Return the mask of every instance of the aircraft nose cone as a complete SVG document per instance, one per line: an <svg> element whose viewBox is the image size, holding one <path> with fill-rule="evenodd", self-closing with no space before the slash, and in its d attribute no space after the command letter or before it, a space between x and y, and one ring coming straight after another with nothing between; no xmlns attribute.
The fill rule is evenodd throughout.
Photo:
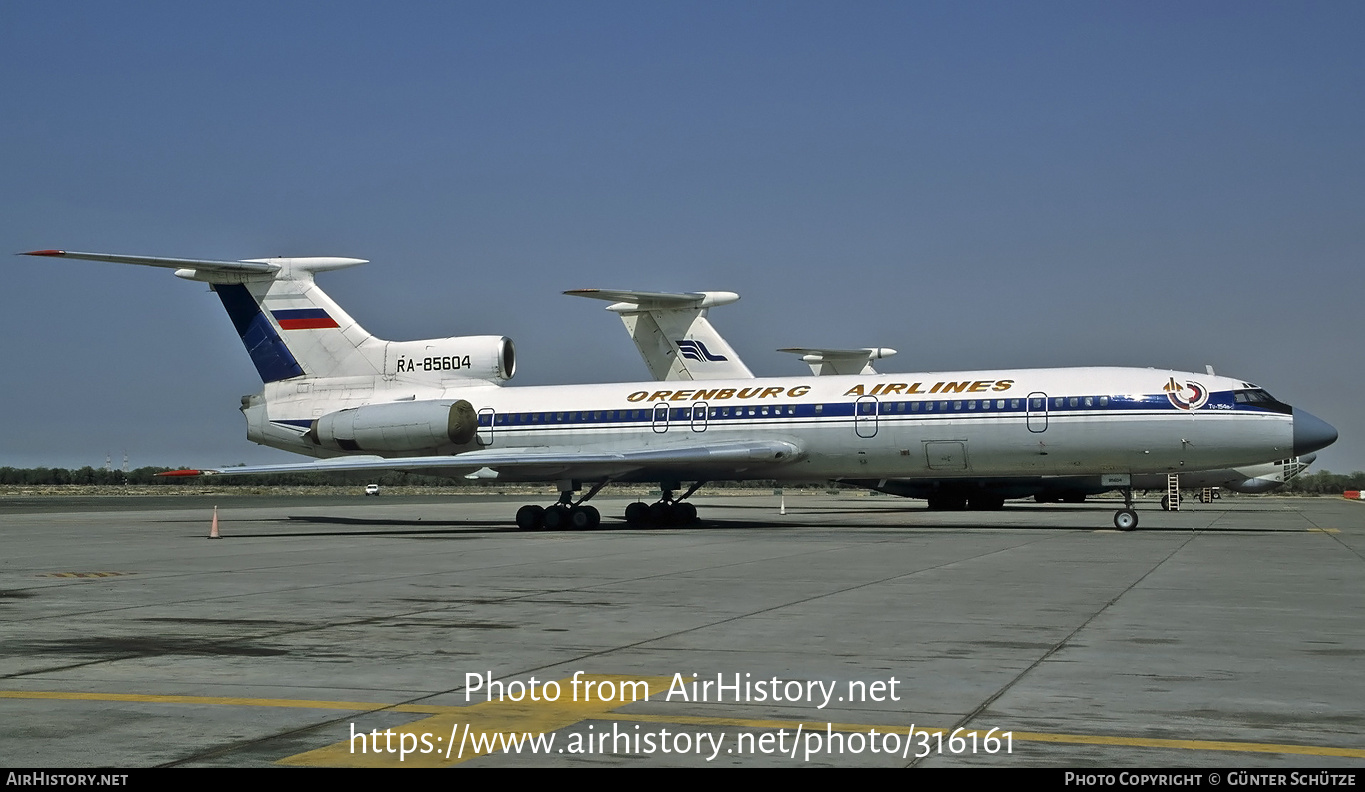
<svg viewBox="0 0 1365 792"><path fill-rule="evenodd" d="M1293 451L1296 456L1324 448L1337 440L1338 434L1336 429L1324 421L1303 410L1295 409L1293 413Z"/></svg>

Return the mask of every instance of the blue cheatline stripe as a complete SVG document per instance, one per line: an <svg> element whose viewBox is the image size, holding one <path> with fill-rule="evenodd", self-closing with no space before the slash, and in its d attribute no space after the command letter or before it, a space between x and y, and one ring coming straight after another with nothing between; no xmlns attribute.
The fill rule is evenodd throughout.
<svg viewBox="0 0 1365 792"><path fill-rule="evenodd" d="M914 402L901 401L867 402L829 402L817 404L751 404L718 406L713 401L707 408L706 422L721 424L756 424L771 420L796 421L803 424L846 421L852 418L911 424L920 421L966 419L987 420L1022 419L1028 411L1028 399L1017 397L1011 399L937 399ZM509 411L496 413L496 421L491 414L479 415L478 425L511 428L560 428L597 425L650 425L657 419L652 406L634 406L626 409ZM1239 404L1230 409L1203 409L1191 412L1177 410L1162 394L1133 397L1107 397L1107 405L1099 406L1097 396L1086 406L1084 397L1074 397L1079 402L1073 407L1068 396L1059 407L1051 396L1046 410L1035 409L1035 417L1047 415L1053 418L1099 416L1115 413L1160 417L1198 413L1208 416L1261 411ZM691 421L693 407L667 407L667 420L671 423ZM1000 401L1007 406L996 407Z"/></svg>
<svg viewBox="0 0 1365 792"><path fill-rule="evenodd" d="M942 399L848 402L827 402L816 404L709 403L705 420L709 425L758 425L771 421L804 425L847 422L851 417L891 424L913 425L917 422L971 419L978 420L1022 420L1028 412L1029 399L1020 396L1001 399ZM1128 416L1169 417L1173 415L1230 416L1237 414L1267 414L1275 412L1255 405L1235 403L1227 392L1212 395L1208 405L1196 411L1180 411L1164 395L1106 396L1107 404L1100 406L1099 397L1049 397L1046 410L1037 407L1032 415L1054 419L1101 416L1118 413ZM627 408L488 412L478 416L479 427L552 430L601 425L646 428L656 422L655 407L662 402L645 402ZM667 421L673 426L692 421L693 406L666 407ZM274 420L278 423L309 427L312 419ZM1225 408L1209 408L1214 404L1224 404ZM1063 405L1055 404L1057 398L1063 398Z"/></svg>
<svg viewBox="0 0 1365 792"><path fill-rule="evenodd" d="M303 371L253 297L243 284L216 285L213 290L218 294L234 325L263 382L267 383L304 375Z"/></svg>

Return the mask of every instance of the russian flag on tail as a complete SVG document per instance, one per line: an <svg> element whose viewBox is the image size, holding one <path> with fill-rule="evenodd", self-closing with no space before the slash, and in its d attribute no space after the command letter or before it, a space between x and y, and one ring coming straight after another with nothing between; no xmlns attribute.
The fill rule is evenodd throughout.
<svg viewBox="0 0 1365 792"><path fill-rule="evenodd" d="M306 309L292 309L272 311L272 315L282 329L290 330L335 328L339 327L338 323L328 315L324 309L318 308L310 308Z"/></svg>

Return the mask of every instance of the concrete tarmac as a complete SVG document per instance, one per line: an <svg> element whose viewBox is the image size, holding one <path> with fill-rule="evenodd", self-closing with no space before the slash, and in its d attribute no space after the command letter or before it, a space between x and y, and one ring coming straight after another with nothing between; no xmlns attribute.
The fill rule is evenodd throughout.
<svg viewBox="0 0 1365 792"><path fill-rule="evenodd" d="M632 530L618 520L628 499L598 496L605 526L593 532L519 532L505 528L525 497L265 497L0 500L0 764L50 768L181 766L596 766L1365 767L1365 504L1332 498L1242 497L1167 513L1144 502L1138 532L1112 530L1113 500L1066 506L1011 503L1000 512L928 512L922 502L854 494L796 494L743 496L701 493L699 524L685 528ZM216 500L222 539L206 539Z"/></svg>

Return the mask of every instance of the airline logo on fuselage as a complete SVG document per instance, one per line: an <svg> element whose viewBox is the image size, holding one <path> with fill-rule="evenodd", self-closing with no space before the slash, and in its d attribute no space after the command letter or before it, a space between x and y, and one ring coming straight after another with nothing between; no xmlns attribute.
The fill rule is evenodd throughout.
<svg viewBox="0 0 1365 792"><path fill-rule="evenodd" d="M1166 392L1168 400L1178 409L1190 411L1200 408L1207 402L1209 395L1208 389L1198 382L1190 381L1180 384L1173 376L1163 388Z"/></svg>

